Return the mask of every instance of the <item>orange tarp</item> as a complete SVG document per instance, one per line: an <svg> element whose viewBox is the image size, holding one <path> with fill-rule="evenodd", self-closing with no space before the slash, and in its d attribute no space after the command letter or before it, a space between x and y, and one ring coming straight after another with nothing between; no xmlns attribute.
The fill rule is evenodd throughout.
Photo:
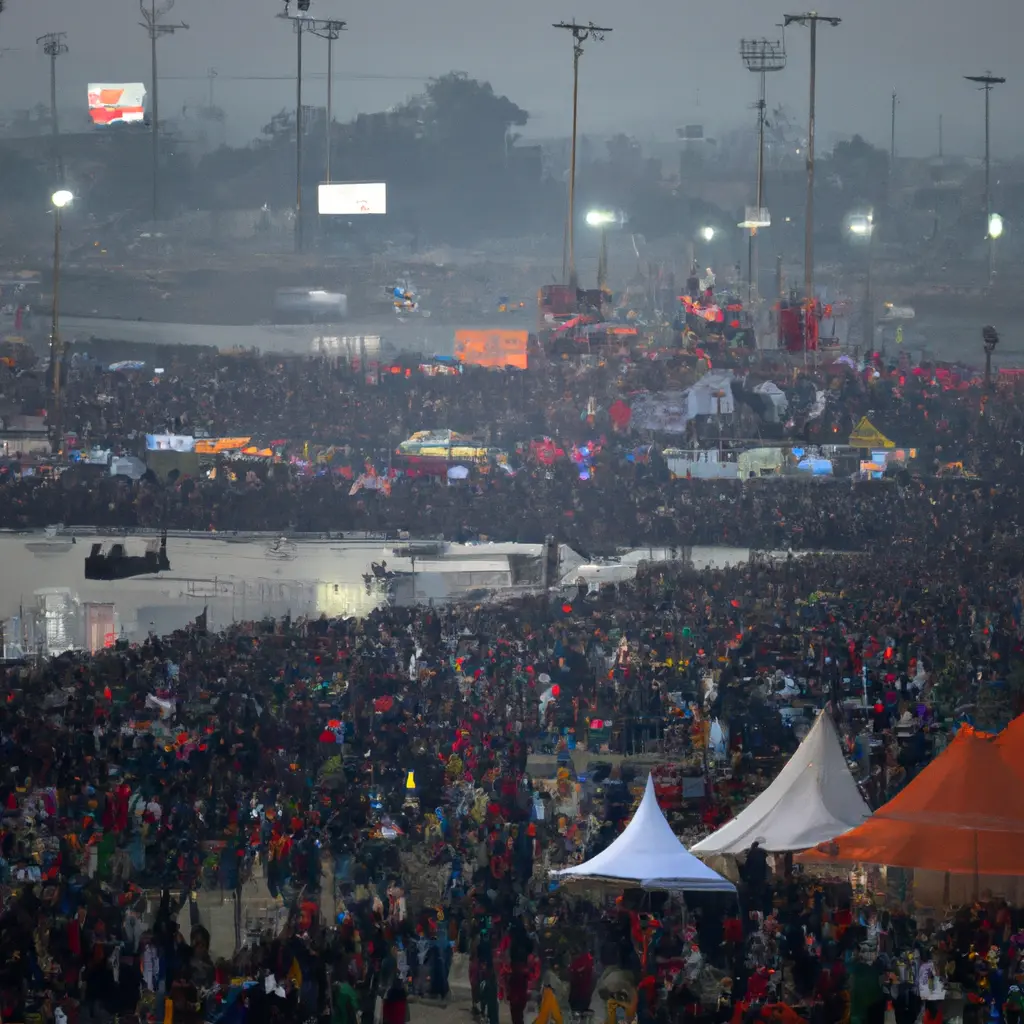
<svg viewBox="0 0 1024 1024"><path fill-rule="evenodd" d="M1009 740L976 732L968 726L962 727L947 749L896 796L859 827L796 858L807 863L868 863L962 874L1024 876L1024 784L1024 772L1013 759L1012 736L1024 734L1024 725L1019 718L1006 731L1014 730Z"/></svg>
<svg viewBox="0 0 1024 1024"><path fill-rule="evenodd" d="M458 361L479 366L502 368L510 366L525 370L528 365L528 343L529 335L526 330L460 330L455 331L454 355Z"/></svg>
<svg viewBox="0 0 1024 1024"><path fill-rule="evenodd" d="M242 449L250 443L251 437L234 437L236 438L196 439L195 451L199 454L219 454L230 451L237 451Z"/></svg>

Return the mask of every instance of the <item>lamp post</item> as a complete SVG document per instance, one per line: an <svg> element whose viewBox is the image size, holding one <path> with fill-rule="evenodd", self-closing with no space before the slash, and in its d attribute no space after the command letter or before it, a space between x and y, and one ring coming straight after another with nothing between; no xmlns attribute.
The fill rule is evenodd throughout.
<svg viewBox="0 0 1024 1024"><path fill-rule="evenodd" d="M604 292L607 287L607 230L609 225L617 221L617 216L612 212L600 210L590 210L586 216L586 222L588 226L600 229L600 254L598 264L597 279L598 289Z"/></svg>
<svg viewBox="0 0 1024 1024"><path fill-rule="evenodd" d="M568 207L564 241L562 274L564 283L574 290L577 286L574 247L575 187L578 110L579 62L584 50L584 44L590 40L601 41L613 29L598 26L591 22L587 24L579 24L574 21L555 23L552 27L570 32L573 40L573 77L572 126L568 188Z"/></svg>
<svg viewBox="0 0 1024 1024"><path fill-rule="evenodd" d="M60 337L59 324L60 249L61 233L61 211L74 200L73 194L64 188L52 193L51 200L54 211L54 241L50 351L52 384L53 412L51 427L51 442L54 455L59 455L62 448L62 417L61 374L63 347Z"/></svg>
<svg viewBox="0 0 1024 1024"><path fill-rule="evenodd" d="M816 68L817 60L817 29L820 21L836 28L841 22L841 18L819 15L816 11L802 14L784 15L784 27L794 24L810 26L809 112L806 154L807 180L805 226L804 283L806 316L810 317L815 312L813 286L813 236L814 212ZM805 333L803 349L805 366L807 347Z"/></svg>
<svg viewBox="0 0 1024 1024"><path fill-rule="evenodd" d="M872 210L867 213L851 218L848 223L848 229L851 235L866 242L867 255L862 335L866 358L874 348L874 323L872 289L872 271L873 241L875 225Z"/></svg>
<svg viewBox="0 0 1024 1024"><path fill-rule="evenodd" d="M984 75L964 76L965 80L977 83L985 95L984 118L985 141L984 146L984 192L986 235L988 242L988 276L990 285L994 274L994 239L999 236L992 236L991 229L993 217L991 205L990 170L990 96L995 85L1004 84L1006 80L987 71ZM1002 222L1000 217L998 224L1001 233Z"/></svg>

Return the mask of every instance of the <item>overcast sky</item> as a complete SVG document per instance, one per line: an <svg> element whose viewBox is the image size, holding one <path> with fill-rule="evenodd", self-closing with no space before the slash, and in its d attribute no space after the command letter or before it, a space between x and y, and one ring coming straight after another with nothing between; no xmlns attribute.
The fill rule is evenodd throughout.
<svg viewBox="0 0 1024 1024"><path fill-rule="evenodd" d="M569 36L550 27L552 20L590 19L615 29L603 43L590 44L581 63L580 129L585 132L625 131L644 139L670 139L677 125L703 121L710 136L751 120L756 78L743 69L737 50L740 36L776 36L781 14L797 12L768 0L720 0L708 4L647 0L626 4L606 0L564 5L544 0L499 3L494 0L382 0L347 5L338 0L313 0L311 15L346 19L350 28L336 48L338 77L334 105L338 118L385 108L418 90L418 80L457 69L486 80L532 113L529 136L567 135L570 123L571 53ZM961 76L991 70L1010 79L993 96L993 155L1022 153L1016 110L1024 104L1024 73L1015 73L1024 26L1024 1L1015 0L822 0L821 13L843 17L840 28L822 27L819 34L818 85L819 140L856 132L887 148L891 92L898 91L897 149L910 156L936 152L939 114L943 114L946 152L982 153L982 98ZM283 7L277 0L178 0L169 20L187 22L191 29L160 41L161 113L171 116L186 103L206 103L206 69L217 68L216 102L228 109L234 140L254 134L272 111L294 104L294 82L230 80L228 76L295 74L294 38L276 15ZM135 0L8 0L0 25L0 108L11 109L48 101L47 62L34 43L45 31L66 30L70 53L59 61L60 106L85 105L87 82L149 81L149 51ZM785 34L790 67L769 78L769 104L783 102L801 124L807 119L808 30L794 26ZM325 44L309 40L307 70L325 71ZM305 102L322 103L323 78L309 79Z"/></svg>

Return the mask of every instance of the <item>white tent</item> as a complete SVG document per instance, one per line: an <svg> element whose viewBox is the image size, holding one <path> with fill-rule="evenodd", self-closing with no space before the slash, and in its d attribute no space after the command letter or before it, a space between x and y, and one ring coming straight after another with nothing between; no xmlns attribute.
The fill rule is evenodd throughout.
<svg viewBox="0 0 1024 1024"><path fill-rule="evenodd" d="M850 772L830 715L823 711L799 747L769 787L757 797L735 818L692 848L700 856L743 853L757 840L768 853L805 850L827 841L861 824L871 813Z"/></svg>
<svg viewBox="0 0 1024 1024"><path fill-rule="evenodd" d="M582 881L610 883L626 888L631 887L667 890L735 892L735 886L689 853L670 827L657 802L652 778L649 777L644 795L635 814L619 837L603 851L584 863L564 870L551 872L552 876L563 882Z"/></svg>

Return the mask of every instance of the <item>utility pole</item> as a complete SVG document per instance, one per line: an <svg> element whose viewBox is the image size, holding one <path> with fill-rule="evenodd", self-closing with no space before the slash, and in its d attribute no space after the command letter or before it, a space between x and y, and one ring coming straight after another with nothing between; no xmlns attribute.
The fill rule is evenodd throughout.
<svg viewBox="0 0 1024 1024"><path fill-rule="evenodd" d="M575 182L578 112L578 81L579 61L584 51L584 44L590 40L602 41L612 29L596 26L592 21L584 25L573 22L554 23L552 27L570 32L573 40L573 81L572 126L568 194L568 207L564 238L562 278L574 290L577 286L577 279L574 255L574 216Z"/></svg>
<svg viewBox="0 0 1024 1024"><path fill-rule="evenodd" d="M302 87L302 37L307 28L307 23L311 20L308 16L309 0L298 0L299 15L291 16L289 0L285 0L284 10L278 17L291 22L296 35L297 47L296 86L296 190L294 242L296 253L301 253L304 248L302 201L302 146L303 124Z"/></svg>
<svg viewBox="0 0 1024 1024"><path fill-rule="evenodd" d="M59 56L67 53L69 48L65 41L67 33L61 32L46 33L36 40L50 60L50 115L51 123L53 172L55 185L64 185L64 172L59 139L59 127L56 94L56 63Z"/></svg>
<svg viewBox="0 0 1024 1024"><path fill-rule="evenodd" d="M175 0L162 0L158 6L155 0L139 0L143 21L139 23L146 31L151 43L151 90L152 178L152 220L157 221L159 213L159 106L158 85L157 40L162 36L171 35L181 28L186 30L190 27L184 22L166 24L163 20L173 7Z"/></svg>
<svg viewBox="0 0 1024 1024"><path fill-rule="evenodd" d="M989 70L982 75L972 76L964 76L965 79L979 84L985 96L984 106L985 130L984 173L984 194L986 239L988 243L988 280L991 285L994 273L994 237L992 233L992 215L990 177L990 94L995 85L1006 83L1005 78L992 75Z"/></svg>
<svg viewBox="0 0 1024 1024"><path fill-rule="evenodd" d="M756 105L758 129L756 200L756 213L754 217L747 216L745 225L748 229L748 304L753 304L757 283L757 258L756 239L758 228L771 226L765 210L764 185L764 159L766 116L766 76L768 72L781 71L786 67L786 57L784 41L772 41L765 39L742 39L740 45L740 55L747 69L759 75L759 97Z"/></svg>
<svg viewBox="0 0 1024 1024"><path fill-rule="evenodd" d="M814 178L815 144L815 115L817 36L818 22L824 22L836 28L841 22L840 18L823 16L814 11L809 13L784 16L784 27L794 24L808 25L810 29L810 59L809 112L806 165L807 169L807 179L804 269L805 312L808 317L814 314L813 271ZM806 336L805 332L804 361L806 366Z"/></svg>
<svg viewBox="0 0 1024 1024"><path fill-rule="evenodd" d="M940 112L938 116L938 155L940 159L944 157L943 144L943 116Z"/></svg>
<svg viewBox="0 0 1024 1024"><path fill-rule="evenodd" d="M218 74L217 69L210 67L207 72L208 86L208 110L212 111L214 107L214 84Z"/></svg>
<svg viewBox="0 0 1024 1024"><path fill-rule="evenodd" d="M332 155L333 89L333 44L346 28L346 22L335 20L307 19L307 31L327 41L327 77L325 157L325 182L330 183L332 179L331 159Z"/></svg>
<svg viewBox="0 0 1024 1024"><path fill-rule="evenodd" d="M889 172L891 177L894 172L896 151L896 110L898 103L898 95L895 88L892 93L891 102L891 126L890 157Z"/></svg>

